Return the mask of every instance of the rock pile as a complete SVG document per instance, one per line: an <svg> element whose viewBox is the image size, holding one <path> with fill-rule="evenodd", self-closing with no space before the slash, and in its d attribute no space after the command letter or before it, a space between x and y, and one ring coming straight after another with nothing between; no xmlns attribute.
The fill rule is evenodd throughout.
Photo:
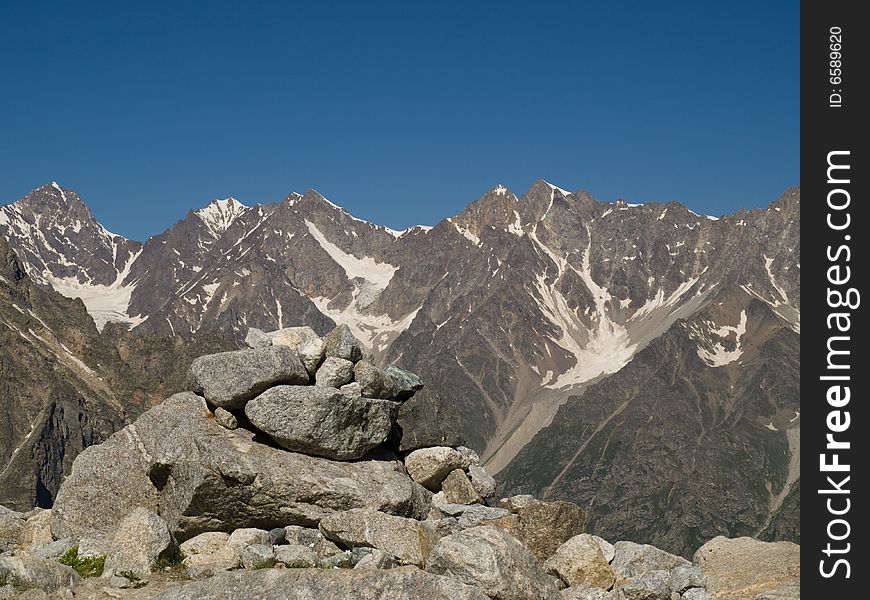
<svg viewBox="0 0 870 600"><path fill-rule="evenodd" d="M699 550L694 563L653 547L623 541L612 544L586 532L586 513L573 503L519 496L493 501L495 485L473 450L460 446L403 447L395 415L423 384L417 376L394 366L378 369L347 327L340 326L321 339L306 327L267 333L252 329L247 338L249 349L204 356L194 361L187 376L188 391L170 397L104 442L79 454L51 509L21 514L0 508L0 599L47 594L80 598L359 598L481 600L704 600L712 597L707 588L724 598L798 598L799 567L793 545L777 546L776 564L762 559L768 544L718 538ZM727 564L737 563L749 574L729 575Z"/></svg>

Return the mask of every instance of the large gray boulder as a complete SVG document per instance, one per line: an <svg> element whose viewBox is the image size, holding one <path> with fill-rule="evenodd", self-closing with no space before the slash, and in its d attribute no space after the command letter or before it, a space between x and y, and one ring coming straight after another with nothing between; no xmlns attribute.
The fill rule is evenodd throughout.
<svg viewBox="0 0 870 600"><path fill-rule="evenodd" d="M735 600L755 599L757 595L770 592L800 581L800 546L790 542L765 542L747 537L731 539L720 536L711 540L699 548L693 558L693 562L706 574L708 589L714 597L731 598Z"/></svg>
<svg viewBox="0 0 870 600"><path fill-rule="evenodd" d="M558 576L569 586L585 585L606 590L612 588L616 580L616 573L606 560L596 540L589 534L584 533L573 537L562 544L544 564L544 568L550 573Z"/></svg>
<svg viewBox="0 0 870 600"><path fill-rule="evenodd" d="M447 577L441 577L424 572L414 567L401 567L384 571L361 569L263 569L252 571L237 571L218 575L209 579L188 584L169 590L155 598L159 600L187 600L247 598L253 600L305 600L338 598L349 600L487 600L487 596L478 588L461 583Z"/></svg>
<svg viewBox="0 0 870 600"><path fill-rule="evenodd" d="M44 559L27 552L18 552L13 555L0 555L0 578L8 583L21 590L40 589L48 592L52 592L65 587L71 587L80 582L81 578L74 570L53 560Z"/></svg>
<svg viewBox="0 0 870 600"><path fill-rule="evenodd" d="M614 558L611 564L622 578L629 579L639 577L647 573L660 570L669 571L679 566L692 564L685 559L669 553L654 546L625 541L618 541L614 546Z"/></svg>
<svg viewBox="0 0 870 600"><path fill-rule="evenodd" d="M204 400L191 393L182 393L165 400L103 443L86 449L75 459L72 470L58 492L52 512L51 528L55 538L95 538L111 542L115 528L128 513L141 506L160 514L180 541L206 531L232 531L241 527L271 528L288 525L316 526L322 517L337 511L367 507L387 513L422 519L428 514L431 495L405 475L397 463L388 461L337 462L290 452L254 441L255 434L242 428L230 432L213 421Z"/></svg>
<svg viewBox="0 0 870 600"><path fill-rule="evenodd" d="M248 401L269 388L281 384L307 384L309 380L308 374L295 352L286 346L267 347L225 352L203 356L195 359L188 370L186 384L188 389L204 397L211 405L227 409L242 409Z"/></svg>
<svg viewBox="0 0 870 600"><path fill-rule="evenodd" d="M183 564L189 577L196 579L213 576L217 573L230 570L240 566L240 556L237 549L229 545L229 534L222 532L204 532L182 543L180 549L183 556Z"/></svg>
<svg viewBox="0 0 870 600"><path fill-rule="evenodd" d="M111 551L106 558L103 576L108 577L125 573L132 573L142 579L147 578L160 558L168 558L175 551L176 547L167 525L163 519L154 512L142 506L131 511L121 522L115 533Z"/></svg>
<svg viewBox="0 0 870 600"><path fill-rule="evenodd" d="M252 349L268 347L272 345L272 340L270 336L263 331L257 328L253 327L249 328L244 341L247 346Z"/></svg>
<svg viewBox="0 0 870 600"><path fill-rule="evenodd" d="M385 441L391 428L394 403L387 401L348 397L337 389L317 386L278 386L268 390L247 404L245 414L254 426L270 436L279 444L291 451L340 460L356 459Z"/></svg>
<svg viewBox="0 0 870 600"><path fill-rule="evenodd" d="M323 363L317 370L315 376L315 385L324 387L339 388L352 381L354 374L354 364L350 361L334 357L330 357L325 359Z"/></svg>
<svg viewBox="0 0 870 600"><path fill-rule="evenodd" d="M448 447L432 447L419 449L408 454L405 459L405 466L413 480L433 491L438 491L442 483L449 473L457 469L466 469L469 465L468 459L456 449Z"/></svg>
<svg viewBox="0 0 870 600"><path fill-rule="evenodd" d="M346 548L352 548L360 546L369 546L386 552L409 564L423 566L438 538L433 528L427 527L425 523L417 520L389 515L369 509L354 509L352 510L333 514L321 520L320 529L327 538Z"/></svg>
<svg viewBox="0 0 870 600"><path fill-rule="evenodd" d="M325 357L335 357L344 359L355 363L363 358L363 348L361 343L355 337L347 325L341 324L323 338L323 348Z"/></svg>
<svg viewBox="0 0 870 600"><path fill-rule="evenodd" d="M520 542L503 530L492 526L480 526L442 538L431 551L426 571L438 574L447 575L461 582L479 586L488 596L497 600L547 600L560 598L556 584L541 568L538 562Z"/></svg>

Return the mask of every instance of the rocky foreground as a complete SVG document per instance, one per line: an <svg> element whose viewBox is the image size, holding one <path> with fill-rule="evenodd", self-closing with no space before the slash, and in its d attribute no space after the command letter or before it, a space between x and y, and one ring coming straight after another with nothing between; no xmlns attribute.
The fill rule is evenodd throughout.
<svg viewBox="0 0 870 600"><path fill-rule="evenodd" d="M188 370L187 391L171 397L107 440L80 453L52 508L20 513L0 507L0 598L160 598L166 600L213 598L304 599L587 600L787 600L799 597L799 546L786 542L768 543L746 538L714 538L697 551L692 562L654 547L626 541L609 542L586 531L586 512L576 504L517 496L493 501L496 485L471 448L438 445L439 440L402 430L400 408L424 385L417 376L394 366L378 369L346 326L340 326L322 338L305 326L266 333L252 329L246 339L250 349L199 357Z"/></svg>

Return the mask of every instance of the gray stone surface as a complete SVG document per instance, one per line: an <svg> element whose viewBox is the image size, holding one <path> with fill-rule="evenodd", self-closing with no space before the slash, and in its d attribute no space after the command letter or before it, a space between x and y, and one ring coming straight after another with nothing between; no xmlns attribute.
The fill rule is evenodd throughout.
<svg viewBox="0 0 870 600"><path fill-rule="evenodd" d="M360 360L354 366L354 380L360 384L361 396L370 398L392 399L396 393L396 384L392 377L376 367L369 360Z"/></svg>
<svg viewBox="0 0 870 600"><path fill-rule="evenodd" d="M244 341L247 346L252 349L268 347L272 345L272 341L271 337L260 329L251 327L253 328L249 328Z"/></svg>
<svg viewBox="0 0 870 600"><path fill-rule="evenodd" d="M182 543L180 549L184 556L183 562L187 575L195 579L212 576L217 573L230 570L240 566L240 557L238 551L229 545L229 534L222 532L204 532Z"/></svg>
<svg viewBox="0 0 870 600"><path fill-rule="evenodd" d="M102 444L88 448L78 456L60 490L52 512L51 530L57 539L93 537L110 543L115 529L127 513L141 505L161 515L180 542L205 531L226 530L255 526L266 529L290 524L314 526L322 517L336 511L368 507L384 512L421 519L429 513L430 494L397 469L395 462L383 461L339 462L290 452L254 441L255 434L241 428L230 432L214 422L204 401L191 393L181 393L151 409Z"/></svg>
<svg viewBox="0 0 870 600"><path fill-rule="evenodd" d="M273 345L282 345L290 347L293 351L298 353L299 349L309 342L319 338L315 331L309 326L287 327L266 334L271 340Z"/></svg>
<svg viewBox="0 0 870 600"><path fill-rule="evenodd" d="M224 408L237 409L243 408L248 401L272 386L284 384L307 384L309 379L308 374L295 352L285 346L268 347L234 351L202 356L194 360L188 371L186 384L188 389L203 396L211 405Z"/></svg>
<svg viewBox="0 0 870 600"><path fill-rule="evenodd" d="M472 505L447 504L438 508L444 513L451 517L456 517L459 525L462 529L466 529L478 526L484 521L505 517L510 514L506 509L495 507L490 507L478 504Z"/></svg>
<svg viewBox="0 0 870 600"><path fill-rule="evenodd" d="M669 587L669 575L668 571L662 570L654 570L645 573L632 579L632 580L619 586L620 595L626 600L671 600L671 591Z"/></svg>
<svg viewBox="0 0 870 600"><path fill-rule="evenodd" d="M321 520L320 529L327 538L346 548L361 546L368 546L388 552L406 563L420 566L424 565L433 545L437 542L438 538L433 529L426 526L422 521L389 515L368 509L355 509L333 514Z"/></svg>
<svg viewBox="0 0 870 600"><path fill-rule="evenodd" d="M357 382L354 382L343 385L339 388L342 393L350 397L354 398L358 398L362 397L360 384Z"/></svg>
<svg viewBox="0 0 870 600"><path fill-rule="evenodd" d="M538 562L520 542L501 529L490 526L481 526L442 538L433 549L426 567L429 572L449 576L464 583L479 586L489 597L499 600L560 599L556 585L541 568Z"/></svg>
<svg viewBox="0 0 870 600"><path fill-rule="evenodd" d="M271 536L269 532L263 529L251 527L241 528L235 530L231 533L227 543L231 547L239 552L249 545L271 545Z"/></svg>
<svg viewBox="0 0 870 600"><path fill-rule="evenodd" d="M256 569L272 567L275 563L275 553L271 545L259 544L251 544L244 547L239 553L242 566L247 569Z"/></svg>
<svg viewBox="0 0 870 600"><path fill-rule="evenodd" d="M687 591L681 596L682 600L713 600L713 597L708 590L700 588L694 588ZM799 600L799 594L794 596L779 598L775 596L771 597L765 597L764 595L756 596L755 600Z"/></svg>
<svg viewBox="0 0 870 600"><path fill-rule="evenodd" d="M800 581L794 581L768 591L763 592L757 595L754 600L800 600ZM694 600L712 600L712 595L705 598L697 598ZM686 599L688 596L684 596Z"/></svg>
<svg viewBox="0 0 870 600"><path fill-rule="evenodd" d="M616 574L603 555L598 544L592 536L584 533L571 538L558 547L554 554L543 564L546 571L561 578L569 586L584 585L607 590L613 587L616 580Z"/></svg>
<svg viewBox="0 0 870 600"><path fill-rule="evenodd" d="M318 566L320 559L310 547L296 544L292 545L283 545L275 548L275 560L289 568L308 568Z"/></svg>
<svg viewBox="0 0 870 600"><path fill-rule="evenodd" d="M350 398L336 389L316 386L278 386L268 390L247 404L244 412L253 425L270 436L279 444L291 451L341 460L357 459L386 440L392 424L392 402L379 400Z"/></svg>
<svg viewBox="0 0 870 600"><path fill-rule="evenodd" d="M350 361L334 357L327 357L315 373L315 385L324 387L335 388L340 388L352 381L354 374L354 364Z"/></svg>
<svg viewBox="0 0 870 600"><path fill-rule="evenodd" d="M678 566L692 564L683 558L669 553L650 545L624 541L620 541L614 544L615 555L611 564L620 576L624 578L635 578L649 572L661 570L670 571Z"/></svg>
<svg viewBox="0 0 870 600"><path fill-rule="evenodd" d="M454 504L466 504L468 505L481 502L482 498L466 474L462 469L455 469L449 473L442 483L441 487L447 502Z"/></svg>
<svg viewBox="0 0 870 600"><path fill-rule="evenodd" d="M18 552L14 555L0 555L0 577L15 587L22 590L37 589L52 592L61 588L75 586L81 579L78 574L69 567L52 560L44 559L27 552Z"/></svg>
<svg viewBox="0 0 870 600"><path fill-rule="evenodd" d="M540 561L546 561L562 543L575 536L585 532L586 512L574 503L563 501L544 501L519 496L502 502L501 505L512 512L507 516L486 521L486 523L501 527L525 544Z"/></svg>
<svg viewBox="0 0 870 600"><path fill-rule="evenodd" d="M394 365L389 365L383 370L386 374L392 377L396 385L394 399L398 401L404 401L410 398L417 391L423 388L423 383L419 376L411 372Z"/></svg>
<svg viewBox="0 0 870 600"><path fill-rule="evenodd" d="M484 468L478 465L473 464L468 467L468 475L471 482L475 489L481 497L486 498L494 496L497 485L495 480L492 476L488 474Z"/></svg>
<svg viewBox="0 0 870 600"><path fill-rule="evenodd" d="M227 429L232 430L236 429L238 426L237 418L230 412L218 406L214 411L215 420L218 424Z"/></svg>
<svg viewBox="0 0 870 600"><path fill-rule="evenodd" d="M700 568L694 565L679 565L670 572L669 587L673 591L681 594L691 588L707 588L706 576Z"/></svg>
<svg viewBox="0 0 870 600"><path fill-rule="evenodd" d="M324 355L327 357L335 357L356 362L363 358L363 349L361 343L355 337L347 325L339 325L332 331L323 337L323 343Z"/></svg>
<svg viewBox="0 0 870 600"><path fill-rule="evenodd" d="M611 543L604 539L598 536L594 535L592 537L598 544L603 556L608 563L612 562L615 556L615 547Z"/></svg>
<svg viewBox="0 0 870 600"><path fill-rule="evenodd" d="M758 594L769 592L796 582L800 580L800 546L790 542L765 542L746 537L730 539L720 536L709 541L697 550L693 558L694 564L702 569L707 578L708 589L714 597L726 597L738 600L754 600Z"/></svg>
<svg viewBox="0 0 870 600"><path fill-rule="evenodd" d="M111 551L106 557L103 575L107 577L127 573L131 573L145 580L154 568L156 562L161 558L168 558L177 548L166 523L156 512L140 507L130 512L121 522L115 533Z"/></svg>
<svg viewBox="0 0 870 600"><path fill-rule="evenodd" d="M359 570L392 569L399 565L395 557L388 553L378 549L372 549L372 551L358 561L353 568Z"/></svg>
<svg viewBox="0 0 870 600"><path fill-rule="evenodd" d="M213 578L188 584L169 590L158 596L158 600L202 600L206 598L250 598L252 590L256 590L256 600L299 600L342 599L365 600L487 600L487 596L478 588L462 584L449 578L436 576L412 567L403 567L384 571L360 569L336 569L327 571L316 569L263 569L255 571L239 571L223 574Z"/></svg>
<svg viewBox="0 0 870 600"><path fill-rule="evenodd" d="M576 587L569 587L561 592L562 600L621 600L615 591L608 591L597 588L585 586L578 586Z"/></svg>
<svg viewBox="0 0 870 600"><path fill-rule="evenodd" d="M408 454L405 459L405 466L412 479L432 491L438 491L443 481L452 470L459 469L466 469L469 465L469 460L457 450L449 447L431 447L416 450Z"/></svg>
<svg viewBox="0 0 870 600"><path fill-rule="evenodd" d="M324 341L320 338L316 338L301 346L298 350L298 355L302 363L311 377L315 375L316 371L323 361L325 357L324 352Z"/></svg>

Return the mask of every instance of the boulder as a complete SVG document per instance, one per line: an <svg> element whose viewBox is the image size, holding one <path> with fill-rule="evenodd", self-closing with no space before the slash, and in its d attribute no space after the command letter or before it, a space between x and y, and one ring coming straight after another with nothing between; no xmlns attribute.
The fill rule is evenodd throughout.
<svg viewBox="0 0 870 600"><path fill-rule="evenodd" d="M249 328L244 341L247 346L252 349L268 347L272 345L272 339L270 336L260 329L251 327Z"/></svg>
<svg viewBox="0 0 870 600"><path fill-rule="evenodd" d="M342 393L350 397L354 398L358 398L362 397L361 388L360 384L357 382L354 382L343 385L339 388Z"/></svg>
<svg viewBox="0 0 870 600"><path fill-rule="evenodd" d="M315 376L315 385L324 387L339 388L347 384L353 379L354 373L354 364L350 361L334 357L327 357L317 370Z"/></svg>
<svg viewBox="0 0 870 600"><path fill-rule="evenodd" d="M316 338L302 345L298 350L298 355L300 359L310 376L314 376L318 368L324 360L324 341L320 338Z"/></svg>
<svg viewBox="0 0 870 600"><path fill-rule="evenodd" d="M275 562L275 554L271 545L257 544L251 544L243 548L240 553L240 561L243 567L247 569L253 569L268 568L274 566Z"/></svg>
<svg viewBox="0 0 870 600"><path fill-rule="evenodd" d="M347 325L341 324L323 338L323 348L325 357L335 357L351 361L355 363L363 358L363 351L362 344L356 339Z"/></svg>
<svg viewBox="0 0 870 600"><path fill-rule="evenodd" d="M26 523L26 518L24 514L7 508L0 504L0 542L19 544L23 543L23 535Z"/></svg>
<svg viewBox="0 0 870 600"><path fill-rule="evenodd" d="M468 467L468 476L474 488L482 498L487 498L492 497L495 493L497 485L495 480L492 476L488 474L484 468L478 465L473 464Z"/></svg>
<svg viewBox="0 0 870 600"><path fill-rule="evenodd" d="M184 557L182 564L186 567L188 576L195 579L212 576L217 573L230 570L240 566L240 557L238 551L229 545L229 534L222 532L205 532L188 540L180 545L180 550Z"/></svg>
<svg viewBox="0 0 870 600"><path fill-rule="evenodd" d="M541 568L538 562L520 542L501 529L490 526L480 526L442 538L431 551L426 571L437 574L447 575L466 584L479 586L488 597L498 600L559 599L559 594L556 585Z"/></svg>
<svg viewBox="0 0 870 600"><path fill-rule="evenodd" d="M376 549L372 549L372 551L355 563L353 568L361 570L386 569L391 569L397 567L398 563L392 555L386 552Z"/></svg>
<svg viewBox="0 0 870 600"><path fill-rule="evenodd" d="M322 559L319 564L319 568L324 569L349 569L353 567L353 556L351 550L346 550Z"/></svg>
<svg viewBox="0 0 870 600"><path fill-rule="evenodd" d="M200 600L204 598L250 598L252 590L256 590L256 600L301 600L341 598L364 600L488 600L486 595L478 588L462 584L450 578L433 575L412 567L402 567L385 571L348 569L323 570L315 569L264 569L252 571L238 571L221 574L212 578L172 588L155 597L160 600Z"/></svg>
<svg viewBox="0 0 870 600"><path fill-rule="evenodd" d="M593 536L583 533L571 538L558 547L554 554L544 563L544 568L550 573L559 577L569 586L585 585L606 590L612 588L616 580L616 574L606 560Z"/></svg>
<svg viewBox="0 0 870 600"><path fill-rule="evenodd" d="M252 545L271 545L271 536L269 532L258 528L251 527L247 528L240 528L233 531L228 540L228 545L240 553L246 547Z"/></svg>
<svg viewBox="0 0 870 600"><path fill-rule="evenodd" d="M476 503L480 503L482 499L470 480L463 470L459 469L455 469L449 473L442 483L442 490L448 503L469 505Z"/></svg>
<svg viewBox="0 0 870 600"><path fill-rule="evenodd" d="M340 460L357 459L386 440L392 424L393 403L379 400L350 398L334 388L311 386L278 386L268 390L249 402L245 408L245 414L253 425L273 438L277 443L291 451Z"/></svg>
<svg viewBox="0 0 870 600"><path fill-rule="evenodd" d="M679 566L692 564L683 558L669 553L654 546L625 541L620 541L613 545L615 554L611 564L621 577L627 579L637 578L649 572L661 570L669 571Z"/></svg>
<svg viewBox="0 0 870 600"><path fill-rule="evenodd" d="M727 597L735 600L754 599L760 594L773 591L786 585L796 583L800 578L800 546L790 542L765 542L746 537L731 539L720 536L709 541L696 551L693 560L694 564L702 569L707 578L708 589L714 597Z"/></svg>
<svg viewBox="0 0 870 600"><path fill-rule="evenodd" d="M586 520L586 512L575 504L565 501L544 501L531 498L515 497L502 502L502 506L512 511L511 515L486 522L504 529L525 544L536 557L543 562L553 555L561 544L574 537L585 532Z"/></svg>
<svg viewBox="0 0 870 600"><path fill-rule="evenodd" d="M42 544L35 544L28 548L29 552L39 557L47 559L56 559L60 557L71 548L77 545L74 540L68 539L64 539Z"/></svg>
<svg viewBox="0 0 870 600"><path fill-rule="evenodd" d="M692 588L706 588L707 584L706 577L701 569L694 565L681 565L671 570L669 578L669 588L673 591L681 594Z"/></svg>
<svg viewBox="0 0 870 600"><path fill-rule="evenodd" d="M394 400L403 401L407 400L413 396L415 392L423 388L423 382L417 375L401 368L395 365L389 365L384 369L384 373L390 376L393 380L395 384Z"/></svg>
<svg viewBox="0 0 870 600"><path fill-rule="evenodd" d="M295 352L285 346L270 347L224 352L200 357L194 360L187 373L186 385L188 389L204 397L213 406L231 409L241 409L250 400L269 388L281 384L308 384L308 374Z"/></svg>
<svg viewBox="0 0 870 600"><path fill-rule="evenodd" d="M324 538L319 529L296 526L288 526L284 528L284 539L288 544L295 545L301 545L310 548L314 548Z"/></svg>
<svg viewBox="0 0 870 600"><path fill-rule="evenodd" d="M669 575L668 571L662 570L656 570L647 572L618 587L621 598L625 600L671 600L671 591L669 587Z"/></svg>
<svg viewBox="0 0 870 600"><path fill-rule="evenodd" d="M314 340L320 338L310 326L299 326L280 329L266 334L270 339L273 345L281 345L290 347L293 351L298 353L299 349L306 344Z"/></svg>
<svg viewBox="0 0 870 600"><path fill-rule="evenodd" d="M394 461L337 462L290 452L254 441L255 434L244 429L226 430L213 421L204 400L189 392L171 397L138 417L137 421L112 435L106 442L85 449L73 462L72 470L59 489L52 512L51 530L56 539L100 538L110 545L115 528L128 513L140 506L156 512L166 521L174 535L182 541L206 531L230 531L243 527L271 528L290 524L315 526L321 518L333 512L365 507L400 516L424 519L430 510L430 494L404 474Z"/></svg>
<svg viewBox="0 0 870 600"><path fill-rule="evenodd" d="M153 511L140 507L130 512L121 522L115 533L111 551L106 557L103 574L104 577L131 573L143 580L148 577L159 559L168 558L175 552L176 546L165 521Z"/></svg>
<svg viewBox="0 0 870 600"><path fill-rule="evenodd" d="M405 466L412 479L432 491L438 491L442 483L449 473L457 469L466 469L469 465L467 458L454 448L446 447L431 447L416 450L407 455L405 459Z"/></svg>
<svg viewBox="0 0 870 600"><path fill-rule="evenodd" d="M389 553L408 564L423 565L438 538L433 529L428 527L422 521L389 515L368 509L355 509L333 514L321 520L320 529L327 538L346 548L353 548L359 546L369 546Z"/></svg>
<svg viewBox="0 0 870 600"><path fill-rule="evenodd" d="M354 365L354 380L360 384L361 396L369 398L393 399L396 393L396 384L392 377L387 374L376 367L370 362L366 360L361 360Z"/></svg>
<svg viewBox="0 0 870 600"><path fill-rule="evenodd" d="M511 512L514 512L525 507L530 503L536 500L531 494L521 494L506 498L502 498L499 503L499 506L506 509Z"/></svg>
<svg viewBox="0 0 870 600"><path fill-rule="evenodd" d="M713 600L713 597L708 590L701 588L693 588L686 591L681 597L682 600ZM781 597L773 596L766 596L764 593L758 596L753 600L799 600L799 583L796 591L798 595Z"/></svg>
<svg viewBox="0 0 870 600"><path fill-rule="evenodd" d="M400 403L393 436L397 449L401 452L408 452L427 447L444 446L456 447L464 443L458 418L455 412L449 409L450 404L432 387L425 387L417 392L407 401Z"/></svg>
<svg viewBox="0 0 870 600"><path fill-rule="evenodd" d="M480 464L480 458L478 453L474 450L466 446L461 445L456 448L456 450L465 457L468 466Z"/></svg>
<svg viewBox="0 0 870 600"><path fill-rule="evenodd" d="M458 525L463 529L467 529L479 526L486 521L488 525L490 520L499 519L508 516L509 512L505 509L494 507L490 507L478 504L472 505L447 504L438 508L441 512L451 517L456 517L458 521Z"/></svg>
<svg viewBox="0 0 870 600"><path fill-rule="evenodd" d="M53 592L61 588L74 586L81 581L80 576L71 568L52 560L44 559L27 552L18 552L14 555L0 555L0 579L20 590L38 589L49 592Z"/></svg>
<svg viewBox="0 0 870 600"><path fill-rule="evenodd" d="M613 545L599 536L593 535L593 538L599 546L603 556L608 563L612 562L615 556L615 549Z"/></svg>
<svg viewBox="0 0 870 600"><path fill-rule="evenodd" d="M232 430L236 429L238 426L237 418L231 413L223 408L217 407L214 412L215 419L218 424L227 429Z"/></svg>
<svg viewBox="0 0 870 600"><path fill-rule="evenodd" d="M275 548L275 561L289 568L305 568L316 567L319 563L320 559L314 551L309 547L296 544L279 546Z"/></svg>

